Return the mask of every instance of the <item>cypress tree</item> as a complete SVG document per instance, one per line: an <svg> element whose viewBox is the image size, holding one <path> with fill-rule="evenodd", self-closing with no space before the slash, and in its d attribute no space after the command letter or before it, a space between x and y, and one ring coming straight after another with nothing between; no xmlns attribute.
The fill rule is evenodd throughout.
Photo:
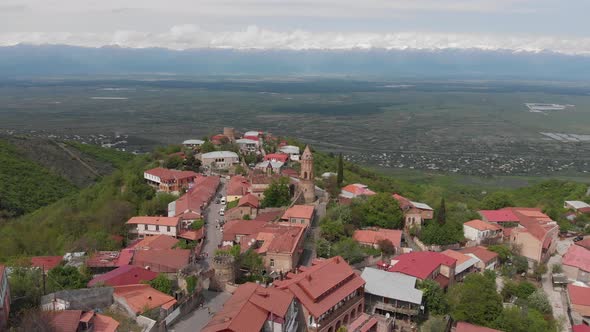
<svg viewBox="0 0 590 332"><path fill-rule="evenodd" d="M338 167L337 174L337 182L338 186L341 186L343 182L344 177L343 170L343 156L341 152L339 155Z"/></svg>
<svg viewBox="0 0 590 332"><path fill-rule="evenodd" d="M442 225L443 224L446 222L446 211L445 202L444 198L441 198L441 202L438 210L436 215L436 219L438 223Z"/></svg>

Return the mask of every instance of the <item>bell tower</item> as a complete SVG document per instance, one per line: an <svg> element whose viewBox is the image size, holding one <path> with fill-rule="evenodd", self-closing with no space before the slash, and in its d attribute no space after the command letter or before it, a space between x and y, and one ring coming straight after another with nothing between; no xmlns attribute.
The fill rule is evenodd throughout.
<svg viewBox="0 0 590 332"><path fill-rule="evenodd" d="M300 177L300 189L302 192L305 203L311 203L315 201L315 186L314 179L315 181L314 173L313 156L309 147L307 145L300 159L301 168Z"/></svg>

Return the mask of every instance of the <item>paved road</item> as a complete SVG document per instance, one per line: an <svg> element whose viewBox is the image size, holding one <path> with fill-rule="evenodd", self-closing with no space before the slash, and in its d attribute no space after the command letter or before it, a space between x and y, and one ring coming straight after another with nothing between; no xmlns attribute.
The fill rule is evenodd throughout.
<svg viewBox="0 0 590 332"><path fill-rule="evenodd" d="M222 178L220 189L218 191L216 196L206 210L206 234L205 245L202 251L202 254L206 254L207 258L204 265L208 268L216 250L221 242L222 236L221 227L218 227L217 221L224 219L219 213L220 208L225 205L217 204L216 202L219 196L225 197L226 189L226 180Z"/></svg>
<svg viewBox="0 0 590 332"><path fill-rule="evenodd" d="M548 271L542 278L542 283L543 289L548 296L552 306L554 318L558 320L562 317L567 319L562 320L565 322L563 329L563 331L571 331L571 325L567 313L567 304L565 294L559 289L554 289L552 282L551 271L553 264L561 264L562 260L562 256L573 243L571 238L569 239L559 240L556 254L550 258L547 264Z"/></svg>
<svg viewBox="0 0 590 332"><path fill-rule="evenodd" d="M204 291L203 294L205 302L204 306L201 308L196 310L175 325L172 329L169 329L170 332L193 332L202 330L205 325L209 322L213 315L215 313L222 308L224 304L231 296L229 293L221 292Z"/></svg>

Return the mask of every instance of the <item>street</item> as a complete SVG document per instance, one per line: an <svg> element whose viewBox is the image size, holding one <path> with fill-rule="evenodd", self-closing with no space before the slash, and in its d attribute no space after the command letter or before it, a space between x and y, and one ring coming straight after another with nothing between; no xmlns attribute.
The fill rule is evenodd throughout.
<svg viewBox="0 0 590 332"><path fill-rule="evenodd" d="M215 203L220 195L225 198L226 190L226 179L222 177L220 187L215 197L210 204L206 211L205 223L206 231L205 245L202 251L207 257L204 263L204 267L209 267L209 264L213 258L216 249L221 242L222 236L221 227L217 228L217 220L224 220L224 217L219 215L219 209L225 205Z"/></svg>
<svg viewBox="0 0 590 332"><path fill-rule="evenodd" d="M567 313L567 303L564 292L559 289L555 290L552 281L552 266L555 264L561 264L562 260L562 256L572 244L572 238L561 240L558 241L556 253L552 256L550 258L547 264L548 272L542 276L542 283L543 289L547 295L552 307L554 319L559 320L562 316L564 322L563 331L567 331L571 330L571 325Z"/></svg>

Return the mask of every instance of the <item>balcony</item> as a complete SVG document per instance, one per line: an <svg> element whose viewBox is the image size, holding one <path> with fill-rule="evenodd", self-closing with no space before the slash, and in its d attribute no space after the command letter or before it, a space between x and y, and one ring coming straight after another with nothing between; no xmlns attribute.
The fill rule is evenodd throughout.
<svg viewBox="0 0 590 332"><path fill-rule="evenodd" d="M374 304L373 308L395 313L398 313L411 316L417 315L419 312L419 307L413 308L405 306L396 306L392 304L382 302L378 302Z"/></svg>
<svg viewBox="0 0 590 332"><path fill-rule="evenodd" d="M363 295L360 294L353 297L348 300L339 308L335 310L328 315L323 318L319 323L319 328L328 325L338 318L344 313L353 307L357 307L364 299ZM356 312L357 316L360 312ZM343 325L345 325L344 323L343 321Z"/></svg>

